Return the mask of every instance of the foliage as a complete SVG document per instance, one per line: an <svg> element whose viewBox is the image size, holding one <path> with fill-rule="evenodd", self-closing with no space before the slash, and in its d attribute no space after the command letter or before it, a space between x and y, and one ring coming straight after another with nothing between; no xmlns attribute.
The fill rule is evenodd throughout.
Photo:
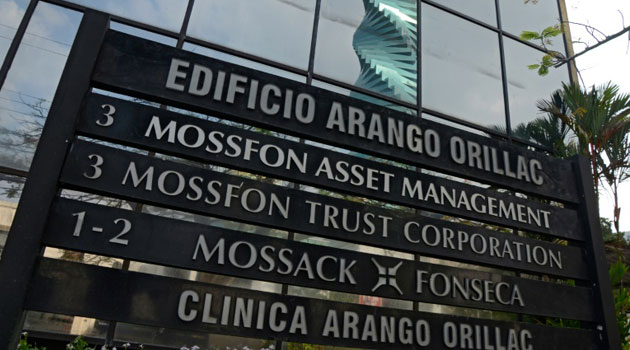
<svg viewBox="0 0 630 350"><path fill-rule="evenodd" d="M67 344L66 349L73 350L90 350L89 345L81 336L76 337L71 343Z"/></svg>
<svg viewBox="0 0 630 350"><path fill-rule="evenodd" d="M603 240L606 242L610 242L616 240L617 236L613 233L612 226L612 221L609 219L604 217L600 217L600 223Z"/></svg>
<svg viewBox="0 0 630 350"><path fill-rule="evenodd" d="M27 332L23 332L18 343L17 350L46 350L46 348L44 347L37 347L36 344L31 345L28 341L28 334Z"/></svg>
<svg viewBox="0 0 630 350"><path fill-rule="evenodd" d="M548 49L547 46L552 44L551 39L563 33L563 29L557 23L556 25L547 27L540 32L530 31L523 31L520 36L521 39L525 41L538 41L547 52L538 63L529 65L527 66L531 70L537 70L539 75L544 76L549 73L549 69L562 61L565 57L560 52Z"/></svg>
<svg viewBox="0 0 630 350"><path fill-rule="evenodd" d="M323 350L324 347L320 345L311 344L299 343L288 343L288 347L287 345L288 350Z"/></svg>
<svg viewBox="0 0 630 350"><path fill-rule="evenodd" d="M559 327L576 328L580 328L581 324L580 321L574 320L565 319L557 318L547 318L545 324L549 326Z"/></svg>
<svg viewBox="0 0 630 350"><path fill-rule="evenodd" d="M96 349L105 350L118 350L115 346L110 349L108 346L104 345L99 348L96 346L92 348L87 341L80 336L77 336L75 339L66 345L66 350L98 350ZM28 341L28 332L23 332L18 344L17 350L46 350L46 348L44 347L39 348L35 345L31 345ZM131 345L130 343L126 343L121 346L123 350L127 350ZM139 349L143 349L145 347L143 345L139 345ZM193 350L199 350L199 347L193 347ZM272 348L267 350L273 350L273 346Z"/></svg>
<svg viewBox="0 0 630 350"><path fill-rule="evenodd" d="M578 85L563 83L561 89L553 93L550 100L542 100L537 103L538 109L562 120L576 136L580 147L580 153L596 158L599 154L603 153L612 138L628 131L630 126L630 96L626 94L620 94L618 85L610 83L586 90L581 89Z"/></svg>
<svg viewBox="0 0 630 350"><path fill-rule="evenodd" d="M558 24L544 28L541 32L531 31L521 31L520 39L526 41L536 41L546 52L539 63L528 65L528 68L532 70L538 70L538 74L542 76L546 75L551 67L557 68L600 46L630 32L630 26L625 26L623 14L619 11L621 15L623 29L613 34L608 35L587 23L582 23L567 21L562 21ZM582 26L595 42L592 46L588 41L574 40L572 44L579 44L587 46L582 51L571 55L570 57L566 57L560 52L549 49L547 46L553 44L550 39L563 33L563 29L569 25ZM577 73L581 80L581 75L578 69ZM537 1L532 0L531 3L535 4ZM525 0L528 4L531 0ZM630 35L628 38L630 44Z"/></svg>
<svg viewBox="0 0 630 350"><path fill-rule="evenodd" d="M613 209L613 219L614 227L617 233L617 240L621 242L624 234L620 231L619 223L621 212L618 193L619 189L619 184L627 180L630 176L630 133L627 129L613 135L608 142L604 150L605 161L603 156L598 157L599 166L602 170L602 177L612 190L614 204Z"/></svg>
<svg viewBox="0 0 630 350"><path fill-rule="evenodd" d="M512 135L517 138L532 142L550 150L552 155L557 158L561 158L566 159L578 154L577 144L569 140L570 130L566 124L561 119L554 115L550 114L543 118L538 118L528 123L524 123L520 124L513 130Z"/></svg>
<svg viewBox="0 0 630 350"><path fill-rule="evenodd" d="M537 105L539 110L559 119L570 129L577 139L577 153L587 156L591 163L592 175L596 193L599 193L599 182L601 178L608 183L613 191L614 205L613 223L620 240L621 234L619 229L620 209L618 199L618 184L630 177L630 142L629 138L630 128L630 95L620 93L617 85L610 83L584 90L579 85L563 83L562 88L554 92L549 100L540 100Z"/></svg>
<svg viewBox="0 0 630 350"><path fill-rule="evenodd" d="M613 299L615 307L618 326L622 344L622 349L626 350L630 349L630 320L628 317L628 313L630 313L630 290L623 286L623 277L629 271L630 266L623 264L620 258L617 262L611 265L609 269L609 275L612 287L614 287L613 292Z"/></svg>

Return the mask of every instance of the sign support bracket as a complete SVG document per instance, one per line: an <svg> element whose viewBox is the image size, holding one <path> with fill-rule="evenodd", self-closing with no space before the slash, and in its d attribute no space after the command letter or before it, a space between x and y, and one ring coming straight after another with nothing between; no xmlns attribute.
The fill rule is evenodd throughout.
<svg viewBox="0 0 630 350"><path fill-rule="evenodd" d="M57 185L64 161L72 139L81 107L81 102L90 89L91 78L105 34L109 26L109 14L86 9L81 22L52 103L29 173L5 247L0 265L0 279L3 283L0 294L0 349L15 349L23 323L24 300L42 247L42 237L52 203L58 191Z"/></svg>
<svg viewBox="0 0 630 350"><path fill-rule="evenodd" d="M595 195L591 172L591 167L587 158L578 156L574 158L580 199L579 213L583 220L582 225L587 226L585 232L590 232L586 236L586 248L587 258L591 264L592 279L596 312L601 323L597 325L597 330L600 334L605 347L609 349L620 349L621 345L611 287L605 255L601 254L604 250L604 246L598 212L597 199ZM597 306L597 300L602 304Z"/></svg>

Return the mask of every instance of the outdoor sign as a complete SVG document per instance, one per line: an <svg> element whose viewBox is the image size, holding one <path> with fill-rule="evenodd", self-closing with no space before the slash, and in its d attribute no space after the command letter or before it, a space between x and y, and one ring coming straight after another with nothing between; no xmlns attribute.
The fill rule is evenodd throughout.
<svg viewBox="0 0 630 350"><path fill-rule="evenodd" d="M0 319L0 347L14 346L23 310L34 310L176 329L347 347L507 350L617 348L619 341L588 165L584 159L562 160L293 81L177 49L108 29L109 17L89 10L85 15L49 115L0 265ZM388 298L525 315L582 321L582 328L541 326L531 322L499 321L304 298L221 286L43 258L39 254L45 246L197 271L359 295L363 298ZM59 197L61 188L261 226L415 254L413 260L248 233ZM418 261L417 254L482 266L479 270ZM176 112L139 103L138 98L204 114ZM284 133L294 139L248 130L236 122ZM93 87L137 98L129 101L90 91ZM311 187L288 187L274 183L273 178ZM229 175L216 167L232 169Z"/></svg>
<svg viewBox="0 0 630 350"><path fill-rule="evenodd" d="M284 132L329 144L426 168L430 168L547 197L576 202L575 178L567 175L573 172L569 161L554 160L539 153L415 117L386 108L279 77L163 45L147 45L144 39L130 37L124 34L111 32L103 45L93 77L95 85L117 90L203 113L211 110L213 115Z"/></svg>
<svg viewBox="0 0 630 350"><path fill-rule="evenodd" d="M154 108L127 101L91 94L88 99L86 111L78 129L80 133L140 147L148 148L182 157L186 157L272 176L398 204L536 232L547 233L560 237L577 240L584 240L577 218L577 211L559 208L480 187L425 174L403 168L296 142ZM109 126L102 114L111 109L115 110L113 116L133 115L134 118L114 118Z"/></svg>
<svg viewBox="0 0 630 350"><path fill-rule="evenodd" d="M596 349L599 341L593 332L581 329L545 327L529 323L496 321L335 302L240 289L130 272L122 273L115 270L73 263L42 259L25 305L31 309L67 314L76 314L160 327L260 338L270 337L297 342L309 341L313 343L341 346L384 349L536 349ZM101 293L85 292L93 289L101 289ZM69 283L75 284L77 288L66 288Z"/></svg>
<svg viewBox="0 0 630 350"><path fill-rule="evenodd" d="M43 242L50 246L189 269L281 283L290 278L292 284L306 287L333 290L356 294L371 294L383 297L513 312L527 311L531 314L594 321L594 311L587 307L574 308L574 305L588 305L593 296L590 289L543 282L529 279L429 264L408 260L319 246L260 235L244 233L119 209L63 199L59 199L53 206L51 218ZM560 295L566 302L560 303L546 295Z"/></svg>

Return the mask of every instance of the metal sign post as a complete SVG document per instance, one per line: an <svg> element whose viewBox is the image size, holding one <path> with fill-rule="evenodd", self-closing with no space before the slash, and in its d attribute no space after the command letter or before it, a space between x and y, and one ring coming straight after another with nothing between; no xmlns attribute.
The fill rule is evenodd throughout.
<svg viewBox="0 0 630 350"><path fill-rule="evenodd" d="M0 263L0 348L14 349L21 331L24 299L38 257L42 248L41 240L46 224L51 204L58 191L57 183L70 142L74 136L74 130L83 98L89 92L91 76L106 32L109 26L109 16L93 11L86 11L80 25L75 41L71 50L45 124L19 203Z"/></svg>
<svg viewBox="0 0 630 350"><path fill-rule="evenodd" d="M582 219L582 224L590 234L586 246L587 258L590 262L592 278L592 286L595 293L596 309L599 313L597 317L598 321L597 328L608 349L621 349L621 343L615 311L615 306L612 297L612 292L608 270L608 265L604 252L604 246L599 218L597 198L595 195L590 163L585 157L574 157L574 161L578 178L578 189L581 200L579 208Z"/></svg>

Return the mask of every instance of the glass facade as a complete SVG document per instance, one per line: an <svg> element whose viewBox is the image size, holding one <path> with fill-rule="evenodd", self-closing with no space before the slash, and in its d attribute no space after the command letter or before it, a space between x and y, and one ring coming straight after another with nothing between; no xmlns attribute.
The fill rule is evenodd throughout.
<svg viewBox="0 0 630 350"><path fill-rule="evenodd" d="M19 25L23 17L29 2L28 0L18 0L14 1L8 0L0 1L0 58L4 59L11 43L15 35Z"/></svg>
<svg viewBox="0 0 630 350"><path fill-rule="evenodd" d="M318 46L315 52L315 73L384 95L410 103L416 104L417 88L417 5L415 0L370 1L345 1L323 0L318 33Z"/></svg>
<svg viewBox="0 0 630 350"><path fill-rule="evenodd" d="M289 0L285 1L267 0L254 1L242 0L220 0L218 1L196 1L194 6L187 34L191 36L220 46L261 57L276 62L303 69L307 69L314 16L315 0Z"/></svg>
<svg viewBox="0 0 630 350"><path fill-rule="evenodd" d="M499 0L502 27L504 31L517 36L524 30L541 32L544 28L560 23L559 4L555 1L523 1ZM564 52L564 44L562 35L551 39L551 48L559 51Z"/></svg>
<svg viewBox="0 0 630 350"><path fill-rule="evenodd" d="M497 33L471 22L465 21L443 10L424 4L422 10L422 65L424 74L422 74L422 101L425 108L489 127L505 125L505 118L499 42Z"/></svg>
<svg viewBox="0 0 630 350"><path fill-rule="evenodd" d="M557 1L475 0L402 0L189 0L113 0L99 1L77 0L34 0L33 12L27 15L28 0L0 0L0 58L4 58L8 69L0 79L0 254L4 245L44 122L84 11L94 9L114 15L111 28L190 51L315 86L401 111L414 118L425 118L486 136L491 136L535 146L513 130L538 118L536 102L571 79L567 67L552 70L548 76L541 77L526 67L542 58L544 50L534 44L520 41L517 35L524 30L539 30L556 23L559 16ZM268 346L270 341L186 332L52 314L30 313L26 325L29 330L46 334L81 334L106 341L137 342L164 348L197 345L204 347ZM413 302L338 293L201 273L135 262L115 261L110 266L141 272L265 291L405 309L417 308ZM125 203L124 208L258 234L293 239L294 234L158 208ZM295 240L364 252L365 247L326 240L315 240L296 234ZM398 252L375 250L370 253L412 259L416 257ZM58 252L54 256L87 262L85 256ZM552 49L565 53L563 38L555 38ZM13 42L17 47L15 55L6 56ZM27 28L22 36L15 36L21 24ZM435 305L421 306L422 310L435 311Z"/></svg>

